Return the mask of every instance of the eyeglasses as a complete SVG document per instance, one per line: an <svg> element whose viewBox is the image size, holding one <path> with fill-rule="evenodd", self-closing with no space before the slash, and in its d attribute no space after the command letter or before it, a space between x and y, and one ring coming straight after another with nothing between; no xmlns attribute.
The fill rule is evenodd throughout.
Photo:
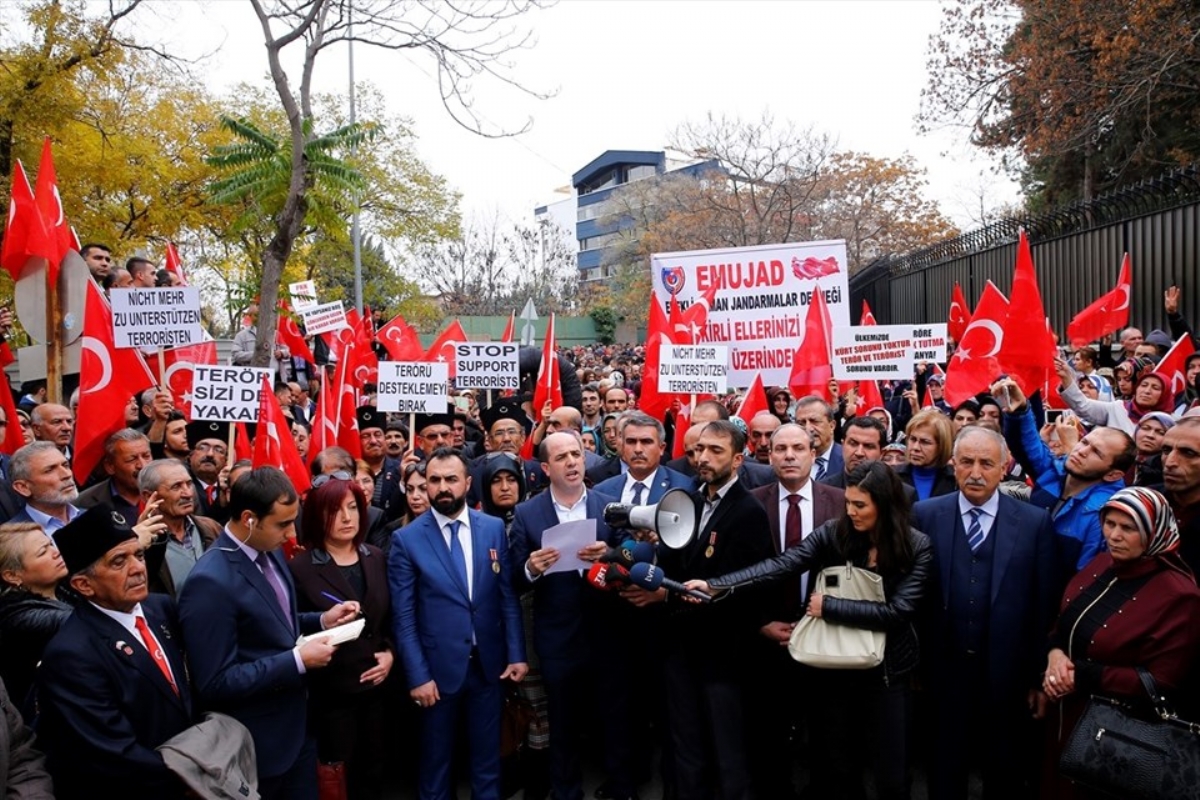
<svg viewBox="0 0 1200 800"><path fill-rule="evenodd" d="M339 470L332 473L324 474L315 477L312 481L312 488L319 488L332 480L350 481L354 478L350 473L343 470Z"/></svg>
<svg viewBox="0 0 1200 800"><path fill-rule="evenodd" d="M403 476L405 481L415 473L424 476L426 465L424 461L407 465L404 469Z"/></svg>
<svg viewBox="0 0 1200 800"><path fill-rule="evenodd" d="M524 429L520 427L510 427L498 429L492 431L492 436L497 439L504 438L514 438L524 434Z"/></svg>
<svg viewBox="0 0 1200 800"><path fill-rule="evenodd" d="M219 444L215 445L203 442L197 444L194 448L195 451L202 452L212 451L217 454L224 455L228 454L228 448L224 445Z"/></svg>

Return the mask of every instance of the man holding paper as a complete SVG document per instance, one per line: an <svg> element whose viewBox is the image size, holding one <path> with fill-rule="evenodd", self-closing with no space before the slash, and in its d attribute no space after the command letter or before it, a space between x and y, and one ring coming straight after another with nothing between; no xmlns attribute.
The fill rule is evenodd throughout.
<svg viewBox="0 0 1200 800"><path fill-rule="evenodd" d="M582 800L581 736L589 718L587 698L598 695L616 700L627 687L609 685L611 676L620 672L606 668L606 659L628 657L623 646L613 643L612 623L623 604L618 595L588 587L583 570L604 555L617 538L603 520L603 508L616 499L585 489L583 448L580 435L573 430L551 433L540 443L538 455L550 489L517 506L510 534L513 553L512 561L520 588L533 587L533 643L541 662L549 703L550 752L552 796L560 800ZM634 797L628 739L621 734L625 716L610 709L602 716L607 796L621 800ZM579 536L580 527L593 526L589 536ZM594 669L597 682L588 683L589 668Z"/></svg>
<svg viewBox="0 0 1200 800"><path fill-rule="evenodd" d="M453 796L451 761L459 710L465 705L470 749L472 797L481 800L501 800L500 744L503 701L502 679L522 680L528 671L520 606L511 577L503 522L465 507L470 482L466 460L457 449L439 448L431 452L425 474L431 508L407 526L394 533L388 557L388 577L392 597L395 634L411 698L423 710L419 778L419 799L436 800Z"/></svg>
<svg viewBox="0 0 1200 800"><path fill-rule="evenodd" d="M278 549L292 531L299 509L298 495L285 473L272 467L260 467L241 477L231 488L229 509L231 517L223 533L193 568L179 596L180 621L194 685L202 708L232 715L251 731L255 744L262 799L316 800L316 743L307 733L307 696L304 675L308 670L328 666L336 647L325 638L314 637L298 644L298 637L353 621L360 611L358 602L341 602L322 613L297 613L295 585Z"/></svg>

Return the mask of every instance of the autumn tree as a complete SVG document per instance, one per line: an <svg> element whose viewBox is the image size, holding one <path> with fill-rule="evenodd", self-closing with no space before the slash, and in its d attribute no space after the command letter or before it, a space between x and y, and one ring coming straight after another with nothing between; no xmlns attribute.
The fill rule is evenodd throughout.
<svg viewBox="0 0 1200 800"><path fill-rule="evenodd" d="M520 89L509 74L508 55L529 42L529 36L514 30L524 13L538 6L537 0L507 0L501 3L471 2L452 4L436 0L420 0L399 4L389 0L249 0L262 31L273 85L288 123L291 173L285 202L273 218L273 233L262 255L261 305L273 308L279 293L279 282L297 239L303 231L314 175L305 157L307 145L321 133L312 100L312 82L318 56L331 47L350 41L430 58L437 73L441 99L450 116L464 126L487 136L508 133L486 123L471 102L472 81L485 76ZM275 336L275 319L259 320L253 364L266 365ZM284 60L300 63L290 77Z"/></svg>
<svg viewBox="0 0 1200 800"><path fill-rule="evenodd" d="M930 42L929 79L918 120L926 130L952 124L969 126L973 143L1002 157L1021 176L1035 207L1091 198L1118 185L1156 176L1168 168L1194 161L1200 154L1200 57L1200 6L1190 0L955 0L946 7L940 30Z"/></svg>

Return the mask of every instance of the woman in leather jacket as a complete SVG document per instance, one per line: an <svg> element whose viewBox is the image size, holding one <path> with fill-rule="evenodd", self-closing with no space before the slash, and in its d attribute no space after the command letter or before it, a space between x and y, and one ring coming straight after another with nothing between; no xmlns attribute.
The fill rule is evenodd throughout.
<svg viewBox="0 0 1200 800"><path fill-rule="evenodd" d="M907 769L911 697L910 678L919 661L919 646L914 626L918 608L929 587L932 552L929 538L909 525L909 505L899 478L884 463L868 460L846 474L846 514L814 529L800 544L749 568L706 581L690 581L687 585L714 595L804 572L816 576L822 569L850 564L883 576L885 602L857 601L827 597L814 585L807 601L807 614L831 623L887 632L883 664L870 670L810 669L805 684L809 691L814 749L814 786L817 796L858 800L866 797L862 776L866 768L872 769L879 798L909 798L911 789Z"/></svg>
<svg viewBox="0 0 1200 800"><path fill-rule="evenodd" d="M46 645L70 615L73 607L56 596L56 586L67 574L65 563L50 537L36 523L8 523L0 526L0 668L0 674L12 700L28 722L32 721L35 711L32 693L36 669Z"/></svg>

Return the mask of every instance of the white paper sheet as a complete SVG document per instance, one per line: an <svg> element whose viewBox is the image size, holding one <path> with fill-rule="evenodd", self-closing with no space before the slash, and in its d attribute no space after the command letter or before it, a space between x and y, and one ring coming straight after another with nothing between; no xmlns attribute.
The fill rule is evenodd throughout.
<svg viewBox="0 0 1200 800"><path fill-rule="evenodd" d="M588 570L591 564L578 558L577 551L596 543L596 519L587 519L563 523L544 530L542 538L542 548L556 548L559 552L559 559L546 570L546 574L576 570Z"/></svg>

